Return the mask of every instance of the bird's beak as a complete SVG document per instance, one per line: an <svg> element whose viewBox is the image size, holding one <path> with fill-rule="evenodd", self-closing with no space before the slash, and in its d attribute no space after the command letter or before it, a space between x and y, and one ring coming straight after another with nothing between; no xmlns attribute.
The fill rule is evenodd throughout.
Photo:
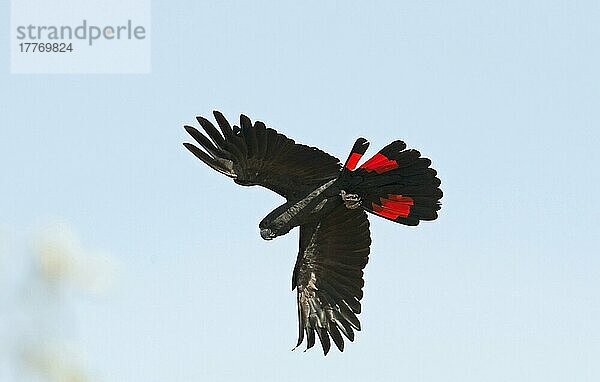
<svg viewBox="0 0 600 382"><path fill-rule="evenodd" d="M270 240L274 238L275 236L272 230L271 230L267 228L264 228L260 230L260 234L263 239L266 240Z"/></svg>

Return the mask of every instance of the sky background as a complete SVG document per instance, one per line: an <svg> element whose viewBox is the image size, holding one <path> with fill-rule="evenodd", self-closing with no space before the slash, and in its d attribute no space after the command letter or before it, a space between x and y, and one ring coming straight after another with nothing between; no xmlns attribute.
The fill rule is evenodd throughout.
<svg viewBox="0 0 600 382"><path fill-rule="evenodd" d="M600 136L600 4L594 1L328 2L217 2L175 1L152 3L152 74L126 75L11 75L9 54L0 55L0 225L17 249L43 224L59 220L73 226L85 247L110 253L118 265L118 283L106 297L82 299L72 305L77 324L70 328L101 381L281 380L302 381L309 377L332 381L362 380L443 381L596 381L600 379L600 265L599 248ZM412 229L370 216L373 244L365 275L362 330L342 354L334 350L325 358L319 348L291 352L297 336L295 297L289 287L297 250L298 231L268 243L259 237L258 222L283 199L262 188L243 188L203 165L180 145L188 139L182 125L195 123L195 115L208 115L217 108L233 121L242 113L261 120L299 142L316 146L344 160L357 136L371 140L370 154L397 138L431 158L442 182L443 204L439 219ZM8 4L2 2L0 28L8 32ZM2 33L0 42L8 53L8 33Z"/></svg>

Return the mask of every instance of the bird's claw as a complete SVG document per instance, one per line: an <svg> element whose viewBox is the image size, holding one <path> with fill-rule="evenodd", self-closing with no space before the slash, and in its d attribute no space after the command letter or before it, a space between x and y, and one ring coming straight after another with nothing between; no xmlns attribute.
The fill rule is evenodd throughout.
<svg viewBox="0 0 600 382"><path fill-rule="evenodd" d="M340 195L345 205L348 209L356 209L360 207L362 203L362 201L358 194L354 194L346 193L346 191L342 190L341 189L340 194Z"/></svg>

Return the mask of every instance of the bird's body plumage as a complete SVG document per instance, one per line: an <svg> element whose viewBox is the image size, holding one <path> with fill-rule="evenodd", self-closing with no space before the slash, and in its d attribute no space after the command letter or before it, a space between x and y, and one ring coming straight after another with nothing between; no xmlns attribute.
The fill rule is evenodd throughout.
<svg viewBox="0 0 600 382"><path fill-rule="evenodd" d="M403 141L394 141L357 169L357 165L369 144L363 137L357 140L344 166L336 158L316 148L299 144L259 122L252 123L245 115L240 116L240 126L231 126L221 113L214 111L221 134L210 121L202 117L197 118L208 137L191 126L186 126L186 130L205 150L188 143L184 144L194 155L212 168L234 179L236 183L246 186L261 185L285 197L287 201L267 215L259 224L261 236L267 240L285 234L295 227L300 227L300 247L292 278L292 287L297 293L299 332L297 347L307 338L307 348L313 347L318 336L325 354L329 351L332 341L341 352L344 348L343 335L353 342L355 330L360 330L360 323L356 315L361 311L363 272L369 256L371 239L366 211L405 225L416 225L422 220L434 220L440 207L439 200L442 196L436 171L429 167L432 161L421 157L417 150L407 150Z"/></svg>

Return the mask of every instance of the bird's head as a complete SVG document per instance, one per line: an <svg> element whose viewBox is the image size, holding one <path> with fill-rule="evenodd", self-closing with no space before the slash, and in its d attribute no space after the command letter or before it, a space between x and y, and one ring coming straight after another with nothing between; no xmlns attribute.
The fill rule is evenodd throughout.
<svg viewBox="0 0 600 382"><path fill-rule="evenodd" d="M271 240L287 233L291 230L292 226L290 223L290 218L291 218L287 212L289 205L288 207L287 203L277 208L270 213L259 223L260 235L265 240Z"/></svg>

